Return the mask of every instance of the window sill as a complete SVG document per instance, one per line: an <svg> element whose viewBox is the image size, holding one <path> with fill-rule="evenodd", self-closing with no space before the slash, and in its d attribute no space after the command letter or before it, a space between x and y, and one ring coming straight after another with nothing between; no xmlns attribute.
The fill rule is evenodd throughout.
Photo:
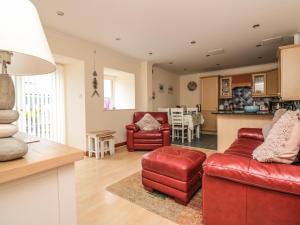
<svg viewBox="0 0 300 225"><path fill-rule="evenodd" d="M104 111L134 111L137 109L133 108L135 109L104 109Z"/></svg>

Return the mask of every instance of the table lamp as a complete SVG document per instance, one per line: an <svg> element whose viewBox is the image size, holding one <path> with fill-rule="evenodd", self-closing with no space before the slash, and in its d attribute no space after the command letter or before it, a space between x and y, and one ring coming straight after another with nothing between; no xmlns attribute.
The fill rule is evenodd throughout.
<svg viewBox="0 0 300 225"><path fill-rule="evenodd" d="M0 97L0 161L6 161L16 159L21 157L27 153L27 145L22 141L13 137L17 132L17 127L13 123L18 119L19 115L17 111L13 110L15 102L15 93L13 81L10 75L36 75L47 74L55 71L55 64L45 35L36 9L32 2L28 0L0 0L1 9L0 20L1 35L0 36L0 70Z"/></svg>

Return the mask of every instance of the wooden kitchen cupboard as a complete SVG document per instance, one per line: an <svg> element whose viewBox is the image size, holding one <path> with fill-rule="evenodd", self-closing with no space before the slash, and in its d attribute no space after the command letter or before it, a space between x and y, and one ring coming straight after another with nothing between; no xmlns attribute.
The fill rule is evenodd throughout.
<svg viewBox="0 0 300 225"><path fill-rule="evenodd" d="M216 115L211 113L218 110L219 85L219 77L217 76L212 76L208 77L201 77L200 80L200 95L201 111L205 121L202 127L202 132L207 133L216 133L217 129L217 120Z"/></svg>
<svg viewBox="0 0 300 225"><path fill-rule="evenodd" d="M298 45L292 45L279 47L278 64L279 71L280 93L282 100L300 100L300 48L300 44L296 44Z"/></svg>
<svg viewBox="0 0 300 225"><path fill-rule="evenodd" d="M278 96L280 91L279 90L279 80L278 71L276 68L275 70L267 71L266 74L266 92L267 96Z"/></svg>
<svg viewBox="0 0 300 225"><path fill-rule="evenodd" d="M232 98L232 79L229 75L229 77L220 77L220 97L221 99Z"/></svg>

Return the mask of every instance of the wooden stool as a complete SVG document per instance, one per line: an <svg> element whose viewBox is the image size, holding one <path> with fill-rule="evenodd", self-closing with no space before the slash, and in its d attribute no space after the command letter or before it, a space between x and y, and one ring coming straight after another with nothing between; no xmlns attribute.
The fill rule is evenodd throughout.
<svg viewBox="0 0 300 225"><path fill-rule="evenodd" d="M112 155L115 153L114 140L114 136L112 136L116 133L115 131L107 130L103 130L101 131L88 132L87 134L88 146L88 154L91 158L94 152L96 159L103 158L105 152L109 152L111 156Z"/></svg>

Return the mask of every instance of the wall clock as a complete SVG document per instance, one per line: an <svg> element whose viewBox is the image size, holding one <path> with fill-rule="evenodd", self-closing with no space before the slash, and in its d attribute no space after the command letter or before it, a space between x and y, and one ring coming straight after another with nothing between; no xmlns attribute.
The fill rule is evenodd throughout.
<svg viewBox="0 0 300 225"><path fill-rule="evenodd" d="M188 90L192 91L196 90L197 86L197 83L194 81L190 81L187 85Z"/></svg>

